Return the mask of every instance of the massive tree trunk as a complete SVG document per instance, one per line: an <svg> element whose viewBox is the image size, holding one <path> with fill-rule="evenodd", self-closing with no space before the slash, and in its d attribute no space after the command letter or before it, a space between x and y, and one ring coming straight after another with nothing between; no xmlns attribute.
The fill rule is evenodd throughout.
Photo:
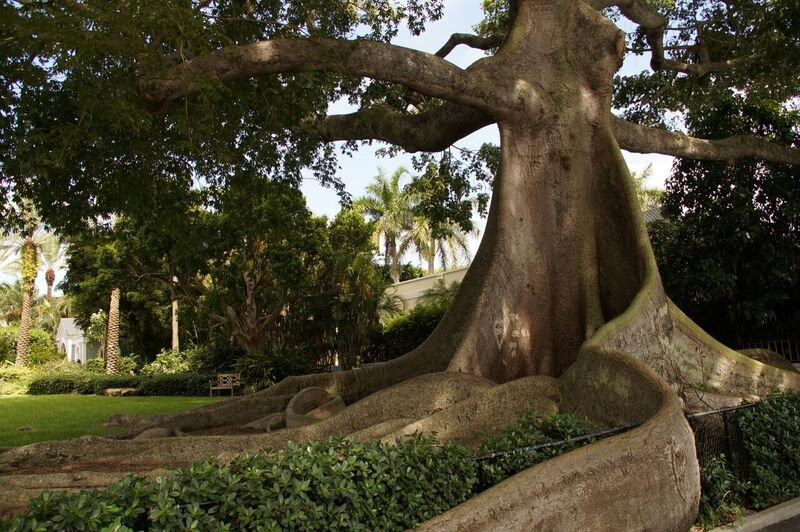
<svg viewBox="0 0 800 532"><path fill-rule="evenodd" d="M359 370L291 378L247 398L206 407L197 412L144 420L179 432L244 421L284 409L289 397L304 387L317 386L342 395L349 407L335 418L311 427L243 437L195 437L190 446L176 439L37 445L0 454L0 470L11 478L35 464L38 470L62 471L67 456L71 468L123 463L131 470L189 463L204 457L336 434L368 433L389 438L416 430L451 435L477 434L532 406L562 409L587 416L600 426L643 422L642 427L590 449L580 450L554 465L543 464L442 516L429 526L488 528L500 525L522 528L652 528L686 530L693 520L699 497L698 468L691 434L682 410L766 393L776 385L800 387L800 377L747 359L716 343L671 305L663 292L630 177L617 144L610 114L612 79L621 62L624 45L623 33L584 2L518 1L515 23L499 54L468 69L470 87L449 87L444 81L450 71L440 64L441 80L428 94L476 106L500 125L501 158L484 239L451 308L432 335L420 347L399 359ZM196 64L233 78L242 60L232 53L233 67L222 69L223 55ZM171 100L168 92L182 85L171 80L153 84L151 99ZM405 62L373 68L379 75L402 82ZM621 493L610 502L596 497L603 482ZM425 70L406 85L424 90ZM241 67L249 75L259 71L255 59ZM635 480L618 474L626 470L643 472ZM266 61L263 72L274 72L279 61ZM555 490L563 490L558 504L548 504ZM444 377L418 376L443 371Z"/></svg>

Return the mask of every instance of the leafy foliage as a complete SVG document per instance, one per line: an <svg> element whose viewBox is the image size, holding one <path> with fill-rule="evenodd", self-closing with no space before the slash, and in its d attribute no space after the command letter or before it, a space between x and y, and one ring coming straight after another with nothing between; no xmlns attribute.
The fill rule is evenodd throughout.
<svg viewBox="0 0 800 532"><path fill-rule="evenodd" d="M697 521L705 531L736 520L740 517L743 510L736 477L730 469L724 454L711 458L700 470L701 482L701 498Z"/></svg>
<svg viewBox="0 0 800 532"><path fill-rule="evenodd" d="M5 530L24 531L40 529L67 530L79 526L89 530L112 529L148 529L281 530L285 529L332 530L405 530L444 512L494 483L536 463L569 450L572 446L554 447L543 453L526 454L525 459L502 462L498 467L475 461L469 451L455 444L438 444L434 438L416 435L390 444L333 439L301 445L290 443L284 449L237 458L227 465L209 461L178 470L154 481L135 476L129 476L103 490L88 490L76 494L45 492L31 502L29 514L0 521ZM543 416L529 411L499 437L490 439L480 448L485 452L499 451L532 442L557 440L584 434L586 424L570 415L554 414Z"/></svg>
<svg viewBox="0 0 800 532"><path fill-rule="evenodd" d="M668 181L663 210L668 219L650 226L651 239L667 293L704 328L720 339L734 345L766 338L798 338L796 324L800 316L800 215L800 190L797 186L798 172L797 168L751 160L732 163L685 161L678 162ZM788 143L797 143L794 118L779 110L762 108L738 97L733 97L692 120L693 131L701 135L715 136L724 132L743 133L755 132Z"/></svg>
<svg viewBox="0 0 800 532"><path fill-rule="evenodd" d="M58 352L52 338L48 332L35 328L31 328L29 333L30 337L30 353L28 359L28 365L35 366L39 366L51 361L63 359L66 355ZM6 327L0 327L0 362L4 360L13 361L15 356L16 344L19 333L19 326L8 326Z"/></svg>
<svg viewBox="0 0 800 532"><path fill-rule="evenodd" d="M209 390L208 383L214 376L209 374L181 373L148 377L135 375L113 375L101 374L85 371L86 372L39 374L34 374L27 391L32 395L46 395L71 393L88 394L100 394L105 388L138 388L141 396L206 396Z"/></svg>
<svg viewBox="0 0 800 532"><path fill-rule="evenodd" d="M749 470L746 483L742 489L749 502L749 506L756 509L762 509L800 495L800 392L777 392L754 407L740 412L738 419L739 426L744 436L744 446L749 458Z"/></svg>
<svg viewBox="0 0 800 532"><path fill-rule="evenodd" d="M102 491L85 491L78 494L45 493L32 501L29 515L5 520L4 529L20 531L39 529L67 530L79 527L89 529L136 529L279 530L283 529L370 530L405 530L465 500L471 495L475 477L475 465L466 460L466 451L454 445L436 446L434 439L417 437L393 445L332 440L300 446L290 443L284 450L239 458L226 465L208 462L181 469L154 482L132 475Z"/></svg>
<svg viewBox="0 0 800 532"><path fill-rule="evenodd" d="M553 413L545 416L535 411L530 411L520 416L513 426L506 428L500 435L488 437L477 451L479 455L512 450L524 447L566 440L587 434L590 427L586 421L569 414ZM532 451L527 450L504 455L479 463L478 482L480 489L485 489L522 470L590 442L588 441L558 445Z"/></svg>
<svg viewBox="0 0 800 532"><path fill-rule="evenodd" d="M741 434L744 451L739 468L732 468L725 455L710 457L701 469L701 500L698 521L706 529L735 520L745 508L759 510L775 505L800 495L800 391L780 391L772 394L752 407L739 410L734 419Z"/></svg>

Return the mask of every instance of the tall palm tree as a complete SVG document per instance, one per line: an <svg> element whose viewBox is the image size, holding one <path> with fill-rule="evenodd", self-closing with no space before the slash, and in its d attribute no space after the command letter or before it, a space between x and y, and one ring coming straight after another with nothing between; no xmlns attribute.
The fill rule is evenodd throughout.
<svg viewBox="0 0 800 532"><path fill-rule="evenodd" d="M112 374L116 374L120 371L119 348L119 317L120 289L116 287L112 289L109 308L106 351L106 373Z"/></svg>
<svg viewBox="0 0 800 532"><path fill-rule="evenodd" d="M402 254L399 248L404 234L412 224L413 216L413 197L404 191L400 184L402 177L409 172L406 168L400 167L389 177L381 168L373 182L366 187L366 195L354 202L354 207L357 211L370 217L374 224L373 237L377 243L383 241L385 251L384 256L394 283L399 282L400 272L400 258Z"/></svg>
<svg viewBox="0 0 800 532"><path fill-rule="evenodd" d="M458 264L463 257L468 263L470 256L468 237L477 233L476 229L466 232L457 224L450 222L441 223L435 226L423 217L415 216L412 224L404 235L399 248L401 255L412 247L416 249L419 256L427 262L427 274L432 276L435 272L435 260L438 254L442 267L447 268L449 264Z"/></svg>
<svg viewBox="0 0 800 532"><path fill-rule="evenodd" d="M19 328L19 335L17 340L15 365L26 366L30 347L30 337L31 317L35 287L35 281L39 266L39 248L45 233L37 214L29 202L23 202L20 206L22 223L21 228L17 233L10 234L0 245L0 260L7 265L12 258L15 266L19 268L22 280L22 294Z"/></svg>

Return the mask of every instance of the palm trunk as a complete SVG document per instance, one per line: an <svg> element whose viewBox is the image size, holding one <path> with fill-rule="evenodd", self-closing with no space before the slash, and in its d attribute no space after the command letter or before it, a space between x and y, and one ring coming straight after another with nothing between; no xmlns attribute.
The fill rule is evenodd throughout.
<svg viewBox="0 0 800 532"><path fill-rule="evenodd" d="M175 292L175 285L177 282L177 277L173 275L171 284L170 285L170 294L172 306L172 351L177 353L179 350L179 334L178 311L178 301Z"/></svg>
<svg viewBox="0 0 800 532"><path fill-rule="evenodd" d="M24 286L22 296L22 309L16 348L16 353L15 364L21 366L26 366L30 348L30 330L32 302L32 290Z"/></svg>
<svg viewBox="0 0 800 532"><path fill-rule="evenodd" d="M436 243L432 230L431 229L431 234L429 242L429 254L427 258L428 266L428 275L433 275L435 272Z"/></svg>
<svg viewBox="0 0 800 532"><path fill-rule="evenodd" d="M110 374L116 374L120 372L119 348L119 314L120 292L120 288L113 288L111 294L108 318L108 335L106 349L106 372Z"/></svg>
<svg viewBox="0 0 800 532"><path fill-rule="evenodd" d="M396 241L394 237L390 238L387 238L386 249L387 247L387 256L389 260L390 274L393 283L398 283L400 280L400 267Z"/></svg>
<svg viewBox="0 0 800 532"><path fill-rule="evenodd" d="M38 261L36 244L29 236L23 243L21 253L22 257L22 304L18 339L17 340L15 364L21 366L26 366L30 349L30 330L31 322L32 302L35 289L35 279L38 268Z"/></svg>

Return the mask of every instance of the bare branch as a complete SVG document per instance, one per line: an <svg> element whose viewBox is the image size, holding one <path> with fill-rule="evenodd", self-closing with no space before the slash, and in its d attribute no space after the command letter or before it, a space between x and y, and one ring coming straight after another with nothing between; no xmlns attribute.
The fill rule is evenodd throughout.
<svg viewBox="0 0 800 532"><path fill-rule="evenodd" d="M783 146L750 135L738 135L716 140L701 139L683 134L639 125L614 117L612 121L614 134L621 148L635 153L657 153L698 160L719 160L724 161L748 158L761 159L776 163L791 164L800 164L800 150Z"/></svg>
<svg viewBox="0 0 800 532"><path fill-rule="evenodd" d="M703 62L691 64L679 61L669 60L664 60L662 64L662 70L669 70L683 73L691 75L702 76L709 73L730 70L743 65L758 58L758 54L749 56L718 62Z"/></svg>
<svg viewBox="0 0 800 532"><path fill-rule="evenodd" d="M439 57L419 51L374 41L350 41L323 39L277 39L224 48L171 67L163 75L148 75L140 77L138 84L140 96L149 103L163 106L183 96L198 91L209 78L225 82L256 77L267 74L320 71L348 73L398 83L422 94L472 106L485 107L487 95L474 91L467 72Z"/></svg>
<svg viewBox="0 0 800 532"><path fill-rule="evenodd" d="M488 50L502 45L505 35L494 35L487 37L481 37L477 35L461 33L454 33L448 40L434 55L443 58L450 54L455 47L462 44L481 50Z"/></svg>
<svg viewBox="0 0 800 532"><path fill-rule="evenodd" d="M409 152L425 151L430 152L441 151L460 139L481 128L495 121L485 113L476 109L445 102L439 106L418 114L403 114L384 106L377 106L351 114L329 116L322 121L308 125L309 131L328 141L345 140L379 140L397 145Z"/></svg>

